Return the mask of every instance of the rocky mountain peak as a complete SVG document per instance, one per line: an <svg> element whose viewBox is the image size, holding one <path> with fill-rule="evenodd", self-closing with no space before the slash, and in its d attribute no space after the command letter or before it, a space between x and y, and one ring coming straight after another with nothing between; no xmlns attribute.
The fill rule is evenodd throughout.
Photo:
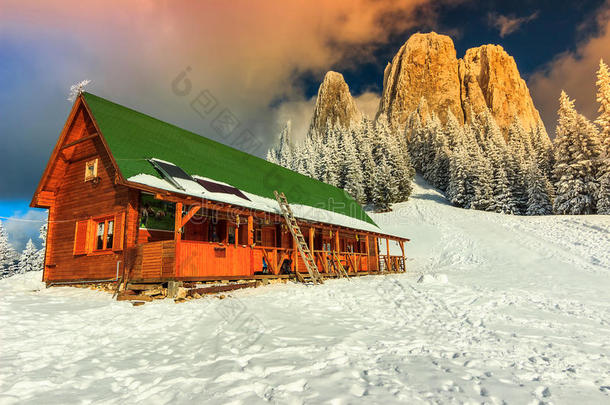
<svg viewBox="0 0 610 405"><path fill-rule="evenodd" d="M385 114L393 125L402 126L411 112L417 107L423 96L431 108L431 112L437 113L444 122L447 113L450 109L462 124L464 120L460 98L460 86L455 46L450 37L432 32L427 34L416 33L408 39L385 69L383 89L379 108L378 115Z"/></svg>
<svg viewBox="0 0 610 405"><path fill-rule="evenodd" d="M361 121L362 115L356 104L344 79L342 74L332 71L326 73L322 83L319 88L314 113L312 118L310 132L325 133L327 125L334 125L338 124L346 128Z"/></svg>
<svg viewBox="0 0 610 405"><path fill-rule="evenodd" d="M532 101L527 85L521 77L514 59L500 45L484 45L479 47L468 49L463 59L459 61L460 80L462 87L462 104L469 102L475 112L480 112L484 107L488 107L500 127L504 129L511 125L515 118L519 118L524 128L529 129L538 125L541 121L540 116ZM466 116L468 111L464 108ZM467 117L469 121L472 117Z"/></svg>
<svg viewBox="0 0 610 405"><path fill-rule="evenodd" d="M399 129L403 127L409 114L416 109L422 97L426 99L430 113L435 113L444 122L450 110L461 124L472 119L470 111L479 112L488 107L500 127L505 131L515 119L519 118L524 128L529 129L541 124L540 116L534 105L525 82L521 77L514 59L500 45L485 45L467 50L463 59L457 59L453 41L450 37L432 32L415 34L408 39L385 69L383 87L378 114L386 114L393 125Z"/></svg>

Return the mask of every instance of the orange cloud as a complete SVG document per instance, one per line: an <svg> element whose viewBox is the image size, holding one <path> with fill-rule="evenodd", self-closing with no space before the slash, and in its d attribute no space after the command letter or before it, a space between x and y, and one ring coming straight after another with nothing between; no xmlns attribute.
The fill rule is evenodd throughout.
<svg viewBox="0 0 610 405"><path fill-rule="evenodd" d="M565 90L570 97L576 100L576 108L588 118L593 119L597 117L598 105L595 100L596 87L595 89L596 73L600 58L610 62L610 0L598 11L596 21L598 29L596 34L582 41L575 52L568 52L561 54L543 69L531 76L528 82L535 105L540 109L543 120L547 127L549 134L554 134L557 117L558 101L561 90Z"/></svg>
<svg viewBox="0 0 610 405"><path fill-rule="evenodd" d="M140 1L128 2L91 0L86 2L70 0L60 3L4 1L0 23L20 36L29 36L34 41L55 36L69 36L73 49L69 67L59 54L55 60L43 62L59 71L79 72L70 82L87 78L93 80L89 90L153 113L158 109L162 111L160 118L182 123L187 114L179 111L185 103L168 107L167 103L178 103L170 90L171 80L188 65L192 68L190 75L194 89L208 89L255 131L266 137L274 117L269 105L276 100L307 102L294 79L301 72L312 72L321 76L337 62L357 64L371 57L373 48L388 41L391 36L415 28L433 27L438 3L431 0L395 0L278 1L270 0L248 1ZM74 68L74 59L78 59L78 68ZM189 128L197 130L195 121ZM444 2L458 2L462 0L444 0Z"/></svg>

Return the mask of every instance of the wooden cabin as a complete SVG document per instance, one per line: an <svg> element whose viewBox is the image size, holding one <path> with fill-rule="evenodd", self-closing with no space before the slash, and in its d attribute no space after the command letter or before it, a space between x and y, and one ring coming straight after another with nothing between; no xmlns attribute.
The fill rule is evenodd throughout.
<svg viewBox="0 0 610 405"><path fill-rule="evenodd" d="M48 208L49 224L43 278L46 283L115 281L120 278L133 282L198 281L286 277L307 271L274 196L274 189L285 193L322 276L334 276L340 264L350 275L405 271L404 243L409 239L384 233L355 201L344 191L91 94L83 93L76 100L31 202L31 207ZM390 254L390 244L400 247L400 254Z"/></svg>

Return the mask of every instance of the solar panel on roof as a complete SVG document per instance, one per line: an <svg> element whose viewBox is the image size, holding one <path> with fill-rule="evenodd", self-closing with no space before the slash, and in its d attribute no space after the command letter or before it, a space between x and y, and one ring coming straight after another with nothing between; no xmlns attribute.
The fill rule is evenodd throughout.
<svg viewBox="0 0 610 405"><path fill-rule="evenodd" d="M148 160L163 177L175 187L182 190L186 190L176 181L177 178L181 179L194 181L194 179L178 166L173 164L157 160L158 159L150 159Z"/></svg>
<svg viewBox="0 0 610 405"><path fill-rule="evenodd" d="M193 181L193 178L182 169L178 166L174 164L165 162L155 159L151 159L151 162L154 162L154 165L159 166L170 176L174 178L178 178Z"/></svg>
<svg viewBox="0 0 610 405"><path fill-rule="evenodd" d="M195 181L207 190L207 191L217 193L231 194L250 201L250 199L243 194L240 190L232 186L221 184L208 180L201 179L196 177Z"/></svg>

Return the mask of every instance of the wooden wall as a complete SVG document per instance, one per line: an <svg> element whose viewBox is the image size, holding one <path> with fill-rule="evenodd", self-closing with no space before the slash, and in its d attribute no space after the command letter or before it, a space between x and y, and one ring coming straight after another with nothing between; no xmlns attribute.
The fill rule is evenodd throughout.
<svg viewBox="0 0 610 405"><path fill-rule="evenodd" d="M90 139L63 150L57 164L51 167L51 179L43 189L55 192L55 201L49 212L49 235L47 243L49 247L45 264L44 281L88 279L102 279L113 278L116 273L117 261L121 261L121 271L123 263L123 251L108 251L75 256L74 251L75 225L77 221L105 215L113 215L120 212L126 212L126 224L123 235L114 234L115 238L124 237L124 248L135 244L136 235L138 192L114 184L115 170L99 136ZM68 135L64 145L95 134L95 129L86 112L81 108L68 130ZM97 174L99 178L98 182L84 181L86 161L98 158Z"/></svg>

